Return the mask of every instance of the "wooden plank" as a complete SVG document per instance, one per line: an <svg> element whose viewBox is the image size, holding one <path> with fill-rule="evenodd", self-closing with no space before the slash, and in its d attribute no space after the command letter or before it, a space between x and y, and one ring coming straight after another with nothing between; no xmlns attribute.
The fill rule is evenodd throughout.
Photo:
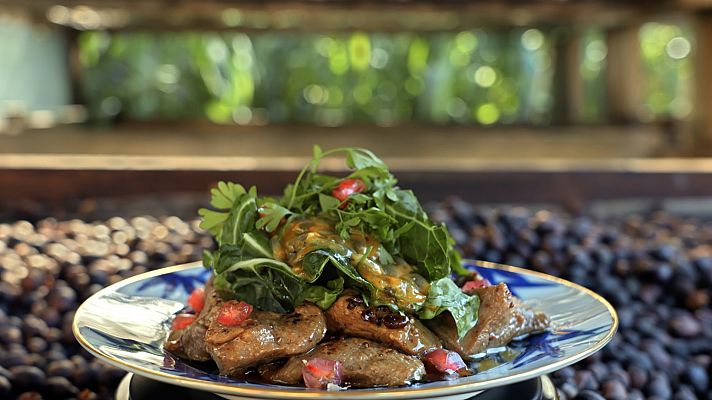
<svg viewBox="0 0 712 400"><path fill-rule="evenodd" d="M567 1L523 1L511 2L418 0L414 1L250 1L213 0L195 1L158 0L148 1L122 0L35 0L31 2L24 0L0 0L0 5L28 10L39 20L49 16L52 22L80 29L108 29L169 30L180 29L257 31L270 30L301 31L348 31L355 30L392 31L448 31L487 26L504 26L578 24L606 26L618 26L665 9L674 2L668 0L656 2L654 6L641 1Z"/></svg>
<svg viewBox="0 0 712 400"><path fill-rule="evenodd" d="M623 199L631 198L660 199L679 197L712 197L712 173L583 171L498 171L429 172L419 171L395 171L401 186L413 189L424 202L441 200L453 194L473 203L551 203L578 208L596 200ZM184 193L204 193L219 180L232 180L248 186L257 185L263 194L279 195L285 184L292 181L297 174L293 171L181 171L51 170L0 170L0 206L6 209L19 208L24 201L39 202L48 207L57 207L86 198L117 198L132 196L166 195Z"/></svg>
<svg viewBox="0 0 712 400"><path fill-rule="evenodd" d="M273 125L264 127L244 126L217 126L184 122L179 124L129 124L106 130L95 130L76 127L60 127L52 129L26 132L14 137L0 135L0 153L83 154L101 154L159 156L202 156L266 158L275 157L303 157L311 153L312 145L318 144L325 148L352 146L368 147L384 158L409 157L420 159L466 160L476 158L492 159L497 158L572 158L649 157L658 154L663 146L664 133L659 125L613 126L590 126L538 128L518 126L481 127L471 126L415 126L409 125L393 127L351 126L336 128L290 125Z"/></svg>

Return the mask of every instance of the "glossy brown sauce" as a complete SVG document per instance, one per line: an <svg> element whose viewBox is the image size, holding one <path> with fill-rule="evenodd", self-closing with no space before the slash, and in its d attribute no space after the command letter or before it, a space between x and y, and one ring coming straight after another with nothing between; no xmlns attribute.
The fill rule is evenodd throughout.
<svg viewBox="0 0 712 400"><path fill-rule="evenodd" d="M395 304L403 310L413 309L414 305L422 304L426 300L429 284L426 279L415 272L415 268L401 260L392 265L381 265L379 258L380 243L355 228L346 240L337 234L332 222L320 217L296 217L284 227L281 237L274 237L272 241L273 253L276 258L289 264L297 276L304 273L302 263L305 256L318 249L328 249L348 259L361 276L373 285L374 290L371 296L375 302L385 304Z"/></svg>

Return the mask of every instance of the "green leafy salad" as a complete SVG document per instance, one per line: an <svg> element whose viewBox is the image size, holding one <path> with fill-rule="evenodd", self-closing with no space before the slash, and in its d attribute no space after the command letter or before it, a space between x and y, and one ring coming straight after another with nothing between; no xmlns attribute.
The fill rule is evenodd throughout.
<svg viewBox="0 0 712 400"><path fill-rule="evenodd" d="M449 312L455 320L459 336L464 336L478 321L479 297L462 292L451 278L451 274L469 274L461 265L459 254L453 248L454 242L444 224L437 224L429 219L412 191L399 188L387 165L370 151L362 148L341 148L323 151L316 145L312 159L279 198L260 197L254 187L247 189L237 183L221 182L212 190L211 209L201 209L202 227L214 235L218 245L217 250L204 253L204 265L214 270L216 288L263 310L286 313L307 300L326 310L346 288L356 289L368 305L385 305L396 311L422 319L431 319L444 312ZM343 178L318 173L321 161L330 156L342 156L351 173Z"/></svg>

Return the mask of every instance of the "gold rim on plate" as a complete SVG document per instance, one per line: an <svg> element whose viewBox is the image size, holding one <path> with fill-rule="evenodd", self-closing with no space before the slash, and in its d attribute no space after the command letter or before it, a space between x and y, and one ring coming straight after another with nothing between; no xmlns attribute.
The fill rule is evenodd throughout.
<svg viewBox="0 0 712 400"><path fill-rule="evenodd" d="M451 385L432 388L416 388L402 387L393 389L351 390L333 392L296 390L285 387L275 388L268 386L258 388L238 386L231 384L205 381L191 378L178 377L174 375L134 365L100 351L87 341L79 330L78 323L84 311L84 305L96 297L101 297L105 292L115 291L129 284L149 278L189 269L202 265L201 261L162 268L137 275L111 285L97 292L78 307L72 325L73 333L79 343L94 356L118 368L163 382L221 394L263 399L313 399L317 397L339 399L363 399L375 397L394 399L414 399L443 397L471 393L528 380L559 369L584 359L604 347L616 333L619 322L617 313L608 301L593 291L575 283L556 277L542 273L508 265L465 259L464 263L532 276L573 288L590 296L603 305L611 316L612 324L605 336L589 348L580 353L532 370L483 381L457 384L455 380Z"/></svg>

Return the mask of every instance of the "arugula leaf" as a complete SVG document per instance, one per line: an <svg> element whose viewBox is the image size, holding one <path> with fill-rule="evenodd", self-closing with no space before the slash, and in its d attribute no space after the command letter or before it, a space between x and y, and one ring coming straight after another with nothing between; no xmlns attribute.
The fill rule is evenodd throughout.
<svg viewBox="0 0 712 400"><path fill-rule="evenodd" d="M346 153L346 163L349 168L363 171L369 168L372 168L379 171L388 171L388 166L379 158L375 154L369 150L361 148L344 148L340 149L336 149L329 151L323 154L328 154L333 152L342 151Z"/></svg>
<svg viewBox="0 0 712 400"><path fill-rule="evenodd" d="M334 210L337 210L341 203L337 198L319 192L319 202L322 212L326 212Z"/></svg>
<svg viewBox="0 0 712 400"><path fill-rule="evenodd" d="M349 258L332 249L321 248L308 253L302 260L302 268L305 275L304 277L307 282L313 282L317 280L323 272L324 268L329 262L341 272L358 285L369 290L373 290L373 285L361 276L356 269L352 266Z"/></svg>
<svg viewBox="0 0 712 400"><path fill-rule="evenodd" d="M300 294L297 299L296 304L302 304L305 300L313 303L324 310L328 309L336 300L340 296L344 289L344 280L342 276L328 282L326 287L318 285L307 285Z"/></svg>
<svg viewBox="0 0 712 400"><path fill-rule="evenodd" d="M446 311L450 312L456 324L458 335L461 339L464 335L475 326L478 320L478 314L480 302L479 297L475 295L471 296L463 293L450 277L440 279L432 283L426 301L418 315L422 319L431 319Z"/></svg>
<svg viewBox="0 0 712 400"><path fill-rule="evenodd" d="M436 225L429 219L421 207L412 191L399 189L396 193L399 201L391 202L386 206L386 210L397 219L400 227L397 231L398 235L397 240L400 253L407 261L420 267L423 274L428 276L430 281L436 281L449 275L451 267L451 258L450 253L452 246L451 238L444 224Z"/></svg>
<svg viewBox="0 0 712 400"><path fill-rule="evenodd" d="M216 271L222 271L216 274L216 287L220 289L228 288L233 294L236 299L245 301L260 309L284 313L293 310L297 298L304 289L304 282L293 273L291 268L286 264L276 260L267 258L253 258L239 261L223 258L216 267ZM217 284L219 279L220 286Z"/></svg>

